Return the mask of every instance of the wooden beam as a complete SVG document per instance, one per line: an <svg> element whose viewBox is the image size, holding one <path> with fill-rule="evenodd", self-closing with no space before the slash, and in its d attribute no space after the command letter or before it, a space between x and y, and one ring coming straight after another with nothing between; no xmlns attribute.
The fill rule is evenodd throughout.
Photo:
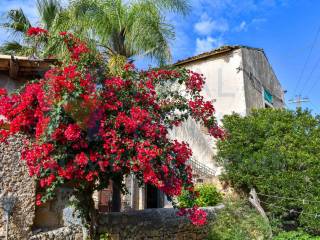
<svg viewBox="0 0 320 240"><path fill-rule="evenodd" d="M8 71L9 69L9 59L0 59L0 70L4 71Z"/></svg>
<svg viewBox="0 0 320 240"><path fill-rule="evenodd" d="M10 61L9 76L10 78L15 79L17 78L19 70L19 64L18 60L14 59L14 58L12 55Z"/></svg>

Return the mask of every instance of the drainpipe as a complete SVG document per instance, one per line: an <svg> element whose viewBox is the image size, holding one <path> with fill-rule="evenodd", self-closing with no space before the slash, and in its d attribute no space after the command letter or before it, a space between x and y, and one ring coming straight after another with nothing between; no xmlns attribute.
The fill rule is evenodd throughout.
<svg viewBox="0 0 320 240"><path fill-rule="evenodd" d="M131 197L130 202L131 208L133 211L134 205L134 176L135 175L131 174Z"/></svg>
<svg viewBox="0 0 320 240"><path fill-rule="evenodd" d="M6 213L5 215L7 216L5 216L6 220L6 232L5 239L8 240L9 225L9 214Z"/></svg>

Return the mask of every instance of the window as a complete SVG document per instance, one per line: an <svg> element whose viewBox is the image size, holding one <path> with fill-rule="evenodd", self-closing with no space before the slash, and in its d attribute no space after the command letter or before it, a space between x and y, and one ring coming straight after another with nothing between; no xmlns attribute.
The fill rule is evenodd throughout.
<svg viewBox="0 0 320 240"><path fill-rule="evenodd" d="M273 104L273 96L272 95L268 90L264 89L264 100L270 104Z"/></svg>

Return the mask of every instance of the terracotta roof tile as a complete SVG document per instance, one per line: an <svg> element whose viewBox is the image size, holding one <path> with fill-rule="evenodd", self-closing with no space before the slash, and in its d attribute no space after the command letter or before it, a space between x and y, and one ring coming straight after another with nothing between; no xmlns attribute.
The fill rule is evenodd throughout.
<svg viewBox="0 0 320 240"><path fill-rule="evenodd" d="M226 45L227 46L222 46L218 48L208 52L202 53L198 55L194 56L181 60L178 61L173 65L177 66L181 65L198 60L214 56L222 54L238 49L243 48L252 49L260 51L263 51L263 49L250 47L249 46L235 45L234 46Z"/></svg>

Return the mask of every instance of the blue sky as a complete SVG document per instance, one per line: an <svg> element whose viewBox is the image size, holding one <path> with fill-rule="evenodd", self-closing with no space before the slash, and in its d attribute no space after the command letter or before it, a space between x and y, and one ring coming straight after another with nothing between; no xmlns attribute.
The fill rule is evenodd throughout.
<svg viewBox="0 0 320 240"><path fill-rule="evenodd" d="M284 89L288 91L286 98L287 102L298 94L302 94L303 97L309 97L310 103L302 105L320 114L320 32L320 15L320 0L191 0L192 12L186 17L167 14L167 20L175 26L176 38L171 44L172 52L174 61L188 57L224 45L246 45L264 49L273 68ZM37 20L37 13L35 7L35 0L0 0L0 12L1 16L6 11L13 8L21 7L35 24ZM0 43L7 39L6 31L0 30ZM289 107L293 109L294 105L287 103Z"/></svg>

